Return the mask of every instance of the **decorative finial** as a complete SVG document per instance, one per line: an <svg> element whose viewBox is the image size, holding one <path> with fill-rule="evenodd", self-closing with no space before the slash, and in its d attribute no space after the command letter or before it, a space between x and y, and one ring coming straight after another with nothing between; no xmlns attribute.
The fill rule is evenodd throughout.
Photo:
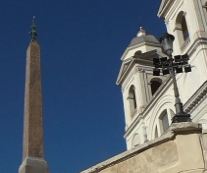
<svg viewBox="0 0 207 173"><path fill-rule="evenodd" d="M146 31L145 31L144 27L141 26L139 32L137 33L137 37L144 36L146 35Z"/></svg>
<svg viewBox="0 0 207 173"><path fill-rule="evenodd" d="M33 16L31 30L30 34L31 36L31 40L33 41L37 40L37 28L35 22L36 17L34 16Z"/></svg>

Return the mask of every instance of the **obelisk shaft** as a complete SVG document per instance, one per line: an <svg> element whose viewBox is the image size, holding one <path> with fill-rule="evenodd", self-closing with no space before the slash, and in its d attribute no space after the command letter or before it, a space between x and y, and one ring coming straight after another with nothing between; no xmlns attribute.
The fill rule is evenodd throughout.
<svg viewBox="0 0 207 173"><path fill-rule="evenodd" d="M23 159L22 163L19 168L19 173L48 173L48 167L47 163L44 159L44 152L43 145L44 147L43 136L43 126L42 103L41 79L40 56L40 47L37 41L37 37L36 26L34 22L34 18L33 17L32 31L30 32L31 36L31 41L27 49L26 60L26 72L25 89L24 112L24 126L23 149Z"/></svg>
<svg viewBox="0 0 207 173"><path fill-rule="evenodd" d="M24 138L23 157L36 157L43 158L43 131L42 110L42 101L41 82L40 61L40 48L37 42L38 41L31 41L29 45L27 50L26 71L25 92L24 118Z"/></svg>

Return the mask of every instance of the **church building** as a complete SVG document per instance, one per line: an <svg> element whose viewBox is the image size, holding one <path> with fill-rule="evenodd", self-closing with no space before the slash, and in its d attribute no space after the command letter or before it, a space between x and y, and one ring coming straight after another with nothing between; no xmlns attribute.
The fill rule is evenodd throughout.
<svg viewBox="0 0 207 173"><path fill-rule="evenodd" d="M167 131L172 122L172 118L175 114L175 106L174 90L170 76L170 75L153 76L153 68L154 70L153 59L157 53L162 57L166 56L162 51L162 47L158 39L154 36L150 34L141 27L135 38L133 38L121 57L122 65L118 76L117 83L121 88L123 98L126 128L125 137L128 150L138 145L154 139L160 136ZM173 56L187 54L189 57L189 63L192 67L192 72L188 73L184 71L188 69L188 65L181 70L185 73L177 73L177 81L181 99L184 105L184 110L191 115L192 122L202 123L203 129L207 129L207 101L206 97L207 87L207 1L201 0L162 0L158 14L164 21L166 25L168 33L174 35L175 39L173 45Z"/></svg>
<svg viewBox="0 0 207 173"><path fill-rule="evenodd" d="M173 48L166 53L163 44L163 40L157 38L148 31L141 27L136 35L131 41L121 57L122 64L118 76L116 83L121 89L124 110L125 122L125 132L124 136L127 146L127 151L113 157L88 169L80 173L188 173L207 173L207 0L162 0L158 12L158 17L162 18L166 25L168 35L173 43ZM27 50L26 75L25 89L24 124L23 159L19 169L19 173L49 173L47 161L44 159L43 134L42 96L41 87L40 58L40 47L37 40L37 34L35 24L33 20L31 35L31 41ZM156 67L155 60L159 59L159 66ZM176 66L173 66L173 61L175 61ZM166 66L167 63L172 66Z"/></svg>
<svg viewBox="0 0 207 173"><path fill-rule="evenodd" d="M164 50L162 39L157 38L143 27L141 27L124 52L121 58L122 63L116 83L121 89L125 119L125 132L124 136L127 146L127 151L111 158L84 171L81 173L179 173L200 173L207 172L207 71L207 0L161 0L158 15L166 25L168 35L173 41L173 47L169 55ZM176 122L175 117L180 117L179 109L182 109L181 113L187 117L184 121ZM155 60L159 58L160 69L156 69ZM172 61L175 61L176 66L166 66L167 63L172 65Z"/></svg>

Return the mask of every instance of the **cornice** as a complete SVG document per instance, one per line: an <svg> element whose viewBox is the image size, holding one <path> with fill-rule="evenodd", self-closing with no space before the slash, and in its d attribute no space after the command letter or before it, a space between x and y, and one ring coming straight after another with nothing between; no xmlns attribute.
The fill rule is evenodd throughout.
<svg viewBox="0 0 207 173"><path fill-rule="evenodd" d="M158 17L163 17L169 8L170 5L171 7L172 3L174 3L175 0L162 0L160 7L158 11L158 15L157 13Z"/></svg>
<svg viewBox="0 0 207 173"><path fill-rule="evenodd" d="M185 111L190 113L191 112L199 105L201 104L203 100L207 95L207 81L205 81L201 87L192 95L184 105L185 109Z"/></svg>
<svg viewBox="0 0 207 173"><path fill-rule="evenodd" d="M134 46L127 47L122 56L121 57L122 62L123 61L127 53L131 50L140 48L142 46L151 46L156 48L154 49L158 48L162 48L160 47L162 46L154 43L150 43L142 42L143 43L132 45Z"/></svg>
<svg viewBox="0 0 207 173"><path fill-rule="evenodd" d="M190 57L191 56L198 46L203 45L207 45L207 39L204 35L204 37L199 37L199 36L192 41L194 42L187 44L190 45L186 48L185 53L183 50L183 54L187 53Z"/></svg>

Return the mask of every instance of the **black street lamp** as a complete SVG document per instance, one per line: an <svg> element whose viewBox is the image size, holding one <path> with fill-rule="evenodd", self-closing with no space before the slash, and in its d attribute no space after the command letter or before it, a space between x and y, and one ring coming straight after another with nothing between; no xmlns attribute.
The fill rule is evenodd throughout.
<svg viewBox="0 0 207 173"><path fill-rule="evenodd" d="M183 73L183 68L185 72L189 72L191 71L191 67L188 63L189 58L187 54L183 55L178 55L173 58L172 54L173 52L173 46L174 36L167 33L160 38L160 44L161 42L163 52L168 56L166 57L159 57L153 58L153 63L155 67L153 71L153 75L158 76L160 76L161 71L163 75L170 74L171 77L173 82L175 99L175 105L176 113L174 117L172 119L172 123L187 122L191 122L190 114L187 114L183 109L183 105L181 101L179 96L179 92L176 79L176 73Z"/></svg>

